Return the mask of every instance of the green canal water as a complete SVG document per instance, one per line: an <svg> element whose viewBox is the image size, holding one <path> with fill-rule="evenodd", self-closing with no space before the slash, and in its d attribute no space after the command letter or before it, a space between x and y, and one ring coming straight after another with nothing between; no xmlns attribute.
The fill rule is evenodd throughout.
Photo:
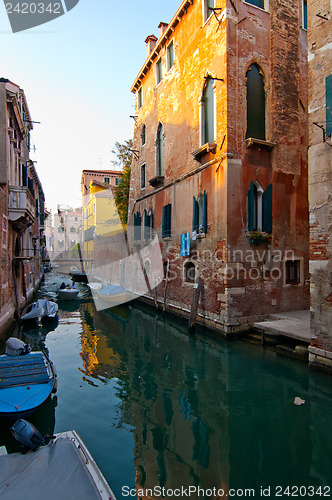
<svg viewBox="0 0 332 500"><path fill-rule="evenodd" d="M118 498L133 498L133 488L144 489L155 499L164 491L165 498L217 498L223 492L232 498L328 498L332 496L332 377L309 370L305 364L277 356L273 350L239 340L231 341L209 337L200 330L189 337L184 323L172 318L164 318L153 310L128 305L97 312L85 286L81 285L81 301L73 303L59 302L59 323L46 329L15 330L10 332L29 342L35 351L45 346L57 369L59 382L57 394L29 419L44 434L74 429L79 432ZM49 273L39 294L53 298L63 277ZM1 420L0 445L5 444L10 452L18 448L9 431L9 424ZM306 401L299 407L293 402L297 396Z"/></svg>

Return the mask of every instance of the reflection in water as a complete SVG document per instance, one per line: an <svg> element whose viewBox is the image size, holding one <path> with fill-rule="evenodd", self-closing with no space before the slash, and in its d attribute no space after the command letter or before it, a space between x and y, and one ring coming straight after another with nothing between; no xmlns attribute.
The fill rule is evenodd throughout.
<svg viewBox="0 0 332 500"><path fill-rule="evenodd" d="M58 401L56 412L57 432L74 428L80 432L101 469L120 499L122 486L128 485L144 491L151 497L158 498L151 490L157 486L168 489L195 486L205 489L224 489L227 495L229 488L254 488L258 498L261 486L286 485L327 485L331 480L331 449L330 416L332 412L332 390L329 377L311 371L304 365L275 356L272 350L238 341L233 343L207 337L198 328L194 336L187 336L185 325L172 319L163 320L156 312L126 305L117 311L109 310L96 312L92 301L86 300L79 302L79 310L71 312L59 309L59 327L47 334L45 342L58 371L59 380ZM297 395L306 400L306 405L296 406L292 403ZM191 499L204 497L192 494Z"/></svg>

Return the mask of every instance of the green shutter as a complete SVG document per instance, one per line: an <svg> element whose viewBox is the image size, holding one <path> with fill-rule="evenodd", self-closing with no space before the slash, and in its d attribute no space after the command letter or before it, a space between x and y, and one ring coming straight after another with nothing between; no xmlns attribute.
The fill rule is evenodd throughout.
<svg viewBox="0 0 332 500"><path fill-rule="evenodd" d="M248 192L248 231L252 231L256 230L257 226L256 207L255 185L253 181L251 181L250 186L250 188Z"/></svg>
<svg viewBox="0 0 332 500"><path fill-rule="evenodd" d="M267 188L265 192L263 193L262 206L263 211L262 224L262 230L266 232L271 233L272 231L272 184L270 184Z"/></svg>
<svg viewBox="0 0 332 500"><path fill-rule="evenodd" d="M172 206L173 205L169 204L167 206L167 236L171 237L171 212Z"/></svg>
<svg viewBox="0 0 332 500"><path fill-rule="evenodd" d="M258 7L259 7L263 9L264 9L264 0L246 0L246 2Z"/></svg>
<svg viewBox="0 0 332 500"><path fill-rule="evenodd" d="M198 203L195 197L193 195L193 215L192 230L194 231L198 231Z"/></svg>
<svg viewBox="0 0 332 500"><path fill-rule="evenodd" d="M326 136L329 137L332 135L332 74L326 78Z"/></svg>
<svg viewBox="0 0 332 500"><path fill-rule="evenodd" d="M166 236L166 223L167 225L166 218L166 206L163 206L162 211L162 237L165 238Z"/></svg>
<svg viewBox="0 0 332 500"><path fill-rule="evenodd" d="M207 195L205 190L203 194L202 209L203 213L202 216L202 229L203 233L207 233Z"/></svg>

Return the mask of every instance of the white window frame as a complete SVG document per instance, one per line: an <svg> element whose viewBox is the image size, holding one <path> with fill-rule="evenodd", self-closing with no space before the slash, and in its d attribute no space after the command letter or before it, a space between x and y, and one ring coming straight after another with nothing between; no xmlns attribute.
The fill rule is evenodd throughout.
<svg viewBox="0 0 332 500"><path fill-rule="evenodd" d="M162 62L162 58L160 57L156 62L155 69L156 67L156 85L158 86L161 82L163 79ZM160 74L159 76L158 68L160 68ZM160 81L159 79L160 76Z"/></svg>
<svg viewBox="0 0 332 500"><path fill-rule="evenodd" d="M168 43L166 51L167 67L167 71L170 71L173 66L174 66L175 62L175 55L174 42L172 39L169 44ZM169 53L170 47L172 47L173 57L173 63L171 66L170 63Z"/></svg>

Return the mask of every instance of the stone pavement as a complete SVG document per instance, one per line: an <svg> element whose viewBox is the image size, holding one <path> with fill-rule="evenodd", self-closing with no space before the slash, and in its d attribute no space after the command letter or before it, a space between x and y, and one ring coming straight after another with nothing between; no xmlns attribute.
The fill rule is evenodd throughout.
<svg viewBox="0 0 332 500"><path fill-rule="evenodd" d="M280 335L288 337L310 344L311 340L310 323L310 310L304 310L302 311L294 311L270 315L268 319L264 321L254 323L253 327L263 333L270 335L278 336Z"/></svg>

